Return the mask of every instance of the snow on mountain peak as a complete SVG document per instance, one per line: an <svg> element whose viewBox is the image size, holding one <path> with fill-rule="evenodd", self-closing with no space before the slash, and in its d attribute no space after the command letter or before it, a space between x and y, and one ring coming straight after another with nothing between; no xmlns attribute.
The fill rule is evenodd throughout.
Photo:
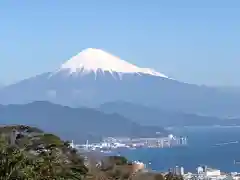
<svg viewBox="0 0 240 180"><path fill-rule="evenodd" d="M168 77L152 69L146 68L141 68L120 59L120 58L110 54L100 49L88 48L79 53L75 56L62 65L58 72L61 71L67 71L71 74L74 73L78 73L87 74L93 72L96 74L99 70L103 72L107 72L114 73L112 72L121 73L130 73L145 74L162 77L168 78Z"/></svg>

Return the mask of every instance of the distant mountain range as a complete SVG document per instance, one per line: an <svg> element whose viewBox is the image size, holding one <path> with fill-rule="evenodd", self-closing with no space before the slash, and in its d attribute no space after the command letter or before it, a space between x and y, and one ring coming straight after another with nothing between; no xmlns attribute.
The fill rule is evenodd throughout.
<svg viewBox="0 0 240 180"><path fill-rule="evenodd" d="M199 114L208 116L229 117L240 117L240 93L235 91L196 85L184 83L170 78L162 73L149 68L140 68L108 53L98 49L89 48L81 52L62 65L55 71L43 74L30 78L9 86L7 86L0 90L0 104L22 104L37 101L48 101L59 104L75 107L85 106L92 107L97 107L103 103L119 101L124 101L131 102L135 104L141 104L166 110L184 112L192 114Z"/></svg>
<svg viewBox="0 0 240 180"><path fill-rule="evenodd" d="M207 116L193 114L189 114L181 112L168 111L149 107L131 103L127 102L110 102L112 103L108 103L102 104L98 109L106 113L117 113L140 124L145 125L160 126L164 127L181 126L179 127L186 126L205 126L220 125L225 126L236 125L240 125L240 119L230 119L222 118Z"/></svg>
<svg viewBox="0 0 240 180"><path fill-rule="evenodd" d="M92 141L101 139L102 137L117 136L140 137L152 137L156 135L156 132L160 132L160 134L165 135L169 133L161 127L157 127L143 126L115 113L113 114L106 114L102 112L92 109L88 108L72 108L64 106L54 104L47 102L35 102L30 104L22 105L16 105L0 106L0 124L4 125L23 124L40 128L46 131L55 133L62 137L62 138L70 140L73 139L77 142L85 142L87 139Z"/></svg>
<svg viewBox="0 0 240 180"><path fill-rule="evenodd" d="M220 86L219 85L218 90L226 93L235 93L235 95L239 95L240 93L240 87L238 86L231 86L233 87L229 86Z"/></svg>

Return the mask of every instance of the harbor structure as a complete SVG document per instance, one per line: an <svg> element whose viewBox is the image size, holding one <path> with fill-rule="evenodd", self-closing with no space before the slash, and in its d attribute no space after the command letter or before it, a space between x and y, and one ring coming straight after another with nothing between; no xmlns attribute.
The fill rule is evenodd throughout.
<svg viewBox="0 0 240 180"><path fill-rule="evenodd" d="M103 138L102 142L89 144L88 140L86 144L78 145L74 145L72 141L71 146L77 149L79 149L89 151L94 151L98 150L102 152L109 152L112 150L122 148L134 149L139 148L164 148L169 147L167 148L178 146L186 146L187 144L187 138L185 137L177 137L171 134L166 137L143 138L143 137L136 138L122 137L111 137Z"/></svg>

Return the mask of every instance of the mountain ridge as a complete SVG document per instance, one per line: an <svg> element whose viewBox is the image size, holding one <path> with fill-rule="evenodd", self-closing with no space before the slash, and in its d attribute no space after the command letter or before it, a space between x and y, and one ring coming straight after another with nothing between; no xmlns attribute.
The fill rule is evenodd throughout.
<svg viewBox="0 0 240 180"><path fill-rule="evenodd" d="M202 115L192 114L181 112L177 112L164 110L156 108L146 106L132 103L130 102L108 102L110 103L105 103L100 106L99 110L106 113L117 113L127 118L132 120L137 123L144 125L158 126L165 127L170 127L199 126L206 126L221 125L225 126L240 125L240 118L231 119L231 118L228 119Z"/></svg>
<svg viewBox="0 0 240 180"><path fill-rule="evenodd" d="M29 78L12 85L4 87L0 91L0 104L24 104L36 101L49 101L53 103L75 107L83 106L92 107L97 107L106 102L123 101L128 101L133 103L146 105L172 111L180 111L192 114L201 114L209 116L228 117L240 117L240 93L235 93L231 91L226 91L216 88L185 83L169 78L162 77L145 73L133 72L135 73L122 73L110 71L90 71L83 75L80 68L80 72L69 74L69 70L64 69L63 71L55 71L48 73L44 73L34 77ZM103 57L96 55L94 61L98 61L97 57ZM78 70L78 66L74 66L75 70Z"/></svg>
<svg viewBox="0 0 240 180"><path fill-rule="evenodd" d="M65 139L73 139L77 142L85 142L87 139L92 140L99 140L103 137L116 136L127 136L131 137L144 136L152 136L159 131L166 135L167 131L160 127L156 127L144 126L138 124L116 113L108 114L99 111L91 108L72 108L67 106L63 106L43 101L37 101L28 104L22 105L0 105L0 124L4 125L21 124L25 125L38 127L46 131L58 134L60 136Z"/></svg>

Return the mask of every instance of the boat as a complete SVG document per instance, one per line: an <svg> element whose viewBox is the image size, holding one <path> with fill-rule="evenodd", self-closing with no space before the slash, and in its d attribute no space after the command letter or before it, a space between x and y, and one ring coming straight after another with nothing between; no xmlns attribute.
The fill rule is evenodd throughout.
<svg viewBox="0 0 240 180"><path fill-rule="evenodd" d="M109 154L113 152L109 150L102 150L99 152Z"/></svg>
<svg viewBox="0 0 240 180"><path fill-rule="evenodd" d="M228 142L215 144L215 146L220 146L232 144L236 144L240 142L236 141L230 141L232 142Z"/></svg>
<svg viewBox="0 0 240 180"><path fill-rule="evenodd" d="M132 150L136 150L136 147L129 147L128 149Z"/></svg>
<svg viewBox="0 0 240 180"><path fill-rule="evenodd" d="M234 160L234 164L240 164L240 161L238 161Z"/></svg>

